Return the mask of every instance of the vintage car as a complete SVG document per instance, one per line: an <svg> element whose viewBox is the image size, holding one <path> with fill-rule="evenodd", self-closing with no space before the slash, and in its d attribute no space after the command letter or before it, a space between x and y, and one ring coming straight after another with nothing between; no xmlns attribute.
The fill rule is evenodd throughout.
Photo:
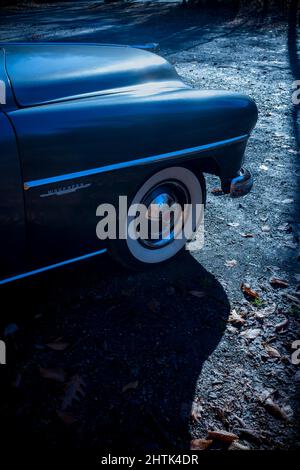
<svg viewBox="0 0 300 470"><path fill-rule="evenodd" d="M257 119L257 107L252 99L244 95L227 91L195 90L183 82L172 65L159 55L137 47L112 45L52 43L1 43L0 48L0 81L2 89L0 111L0 239L1 243L0 280L2 284L109 251L125 264L139 267L161 262L177 254L184 246L186 240L149 240L145 243L125 240L105 241L96 236L97 208L101 203L118 204L119 195L126 195L130 201L170 205L174 202L196 204L205 201L205 184L203 172L219 175L222 190L234 196L246 194L252 186L252 176L242 166L246 144Z"/></svg>

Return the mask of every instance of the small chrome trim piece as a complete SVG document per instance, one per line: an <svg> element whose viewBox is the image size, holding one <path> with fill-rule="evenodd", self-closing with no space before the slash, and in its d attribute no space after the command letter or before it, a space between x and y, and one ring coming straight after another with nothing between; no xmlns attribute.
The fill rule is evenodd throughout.
<svg viewBox="0 0 300 470"><path fill-rule="evenodd" d="M6 284L11 282L14 281L47 271L73 263L86 259L105 253L108 250L104 249L103 249L98 251L74 258L61 262L41 268L34 270L2 280L0 280L0 285Z"/></svg>
<svg viewBox="0 0 300 470"><path fill-rule="evenodd" d="M26 190L37 187L85 177L106 172L108 172L130 167L153 163L163 160L167 160L171 158L191 155L209 150L217 149L224 146L245 141L249 138L248 134L208 144L167 153L119 163L113 164L91 169L42 179L30 181L24 183L24 189Z"/></svg>

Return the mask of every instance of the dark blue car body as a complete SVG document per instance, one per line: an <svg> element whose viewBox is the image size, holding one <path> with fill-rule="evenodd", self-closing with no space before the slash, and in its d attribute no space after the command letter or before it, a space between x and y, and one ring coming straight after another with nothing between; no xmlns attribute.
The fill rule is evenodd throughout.
<svg viewBox="0 0 300 470"><path fill-rule="evenodd" d="M153 173L170 165L182 165L196 172L209 172L219 176L224 191L229 191L232 180L243 177L239 175L248 138L257 120L257 108L252 99L241 94L221 91L207 91L195 90L184 84L172 66L160 56L141 49L125 46L54 44L1 44L0 49L0 80L5 84L6 98L0 109L0 240L1 244L0 279L3 283L71 261L102 252L107 246L96 237L96 207L103 202L116 204L120 193L132 197L141 184Z"/></svg>

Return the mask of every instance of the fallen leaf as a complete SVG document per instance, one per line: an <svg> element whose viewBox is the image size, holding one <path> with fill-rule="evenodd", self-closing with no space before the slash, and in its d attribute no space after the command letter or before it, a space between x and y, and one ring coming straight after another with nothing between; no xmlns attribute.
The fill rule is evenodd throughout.
<svg viewBox="0 0 300 470"><path fill-rule="evenodd" d="M259 396L259 400L262 404L263 403L269 398L274 395L275 391L274 389L266 389L262 391Z"/></svg>
<svg viewBox="0 0 300 470"><path fill-rule="evenodd" d="M232 227L238 227L240 224L237 222L230 222L226 224L229 226Z"/></svg>
<svg viewBox="0 0 300 470"><path fill-rule="evenodd" d="M281 408L275 403L273 401L271 398L267 398L263 403L268 412L274 416L285 421L289 421L289 418L285 411Z"/></svg>
<svg viewBox="0 0 300 470"><path fill-rule="evenodd" d="M251 287L247 284L243 283L241 285L241 289L245 296L245 297L251 299L249 300L254 300L259 299L259 295L257 292L250 288Z"/></svg>
<svg viewBox="0 0 300 470"><path fill-rule="evenodd" d="M268 166L267 166L263 164L259 166L260 169L264 171L267 171L268 170Z"/></svg>
<svg viewBox="0 0 300 470"><path fill-rule="evenodd" d="M263 320L265 317L265 315L261 313L260 312L260 311L256 312L255 313L255 318L259 320Z"/></svg>
<svg viewBox="0 0 300 470"><path fill-rule="evenodd" d="M207 439L193 439L190 444L190 450L204 450L208 448L212 443L214 441Z"/></svg>
<svg viewBox="0 0 300 470"><path fill-rule="evenodd" d="M214 440L214 439L219 440L223 442L230 443L234 441L239 439L239 438L236 434L229 432L221 430L218 430L214 431L208 431L208 437Z"/></svg>
<svg viewBox="0 0 300 470"><path fill-rule="evenodd" d="M64 370L60 368L54 369L49 369L40 367L39 369L42 377L60 382L64 382L66 377L65 376L65 372Z"/></svg>
<svg viewBox="0 0 300 470"><path fill-rule="evenodd" d="M261 228L262 231L265 232L269 232L271 231L271 227L268 225L263 225Z"/></svg>
<svg viewBox="0 0 300 470"><path fill-rule="evenodd" d="M62 421L63 421L65 425L69 426L75 423L78 420L70 413L69 413L61 411L57 411L57 414Z"/></svg>
<svg viewBox="0 0 300 470"><path fill-rule="evenodd" d="M294 303L299 306L300 306L300 302L298 298L295 296L288 293L283 293L282 295L288 299L293 303Z"/></svg>
<svg viewBox="0 0 300 470"><path fill-rule="evenodd" d="M160 304L156 299L152 299L148 304L148 306L149 310L153 312L154 313L156 313L160 311Z"/></svg>
<svg viewBox="0 0 300 470"><path fill-rule="evenodd" d="M277 306L276 303L273 303L265 307L260 310L265 316L272 314L276 311Z"/></svg>
<svg viewBox="0 0 300 470"><path fill-rule="evenodd" d="M241 236L245 238L252 238L255 236L251 233L246 233L242 232L244 233L240 233Z"/></svg>
<svg viewBox="0 0 300 470"><path fill-rule="evenodd" d="M286 281L278 278L272 277L270 280L270 284L275 288L285 288L289 286L289 283Z"/></svg>
<svg viewBox="0 0 300 470"><path fill-rule="evenodd" d="M256 318L261 319L262 319L271 314L275 312L277 307L278 306L274 303L270 305L263 308L260 308L255 314Z"/></svg>
<svg viewBox="0 0 300 470"><path fill-rule="evenodd" d="M51 349L54 350L58 351L62 351L66 349L69 345L70 344L61 341L61 338L58 338L58 339L51 343L47 343L46 346Z"/></svg>
<svg viewBox="0 0 300 470"><path fill-rule="evenodd" d="M283 243L283 247L284 246L291 249L297 249L298 245L292 241L287 241Z"/></svg>
<svg viewBox="0 0 300 470"><path fill-rule="evenodd" d="M286 198L288 199L284 199L282 202L285 204L290 204L294 202L294 199L290 198Z"/></svg>
<svg viewBox="0 0 300 470"><path fill-rule="evenodd" d="M233 441L229 447L228 450L236 450L241 451L245 450L249 450L251 449L247 446L243 445L236 441Z"/></svg>
<svg viewBox="0 0 300 470"><path fill-rule="evenodd" d="M204 295L206 295L204 291L191 290L190 292L189 290L189 294L199 298L202 298L206 296Z"/></svg>
<svg viewBox="0 0 300 470"><path fill-rule="evenodd" d="M289 321L286 317L284 320L279 323L275 325L275 331L278 332L282 332L286 330L288 326L289 322Z"/></svg>
<svg viewBox="0 0 300 470"><path fill-rule="evenodd" d="M246 321L241 315L237 313L235 309L233 309L230 314L228 320L228 322L236 324L245 324L246 322Z"/></svg>
<svg viewBox="0 0 300 470"><path fill-rule="evenodd" d="M197 402L193 402L192 406L191 415L192 420L199 422L201 418L201 415L203 411L203 408L200 403Z"/></svg>
<svg viewBox="0 0 300 470"><path fill-rule="evenodd" d="M253 429L245 428L235 428L236 432L238 432L240 436L241 438L241 436L247 440L252 441L259 444L261 443L261 439L259 433Z"/></svg>
<svg viewBox="0 0 300 470"><path fill-rule="evenodd" d="M230 260L226 260L225 265L227 267L235 267L237 265L237 261L234 259Z"/></svg>
<svg viewBox="0 0 300 470"><path fill-rule="evenodd" d="M252 340L259 336L261 334L261 330L257 328L253 328L255 329L247 329L239 334L247 339Z"/></svg>
<svg viewBox="0 0 300 470"><path fill-rule="evenodd" d="M229 331L229 332L234 334L238 332L238 329L235 327L231 325L228 325L227 327L227 331Z"/></svg>
<svg viewBox="0 0 300 470"><path fill-rule="evenodd" d="M67 385L61 408L61 411L65 411L67 408L71 406L74 400L80 401L80 397L81 397L85 396L84 387L84 383L81 377L77 374L75 374L71 379Z"/></svg>
<svg viewBox="0 0 300 470"><path fill-rule="evenodd" d="M263 344L264 348L270 357L276 358L280 358L281 356L278 350L275 348L266 343L267 344Z"/></svg>
<svg viewBox="0 0 300 470"><path fill-rule="evenodd" d="M216 196L223 195L224 193L222 189L217 187L212 189L211 188L211 193Z"/></svg>
<svg viewBox="0 0 300 470"><path fill-rule="evenodd" d="M123 393L129 390L136 389L138 386L138 381L133 381L135 382L131 382L126 385L122 388L122 391Z"/></svg>
<svg viewBox="0 0 300 470"><path fill-rule="evenodd" d="M285 231L289 230L290 226L289 227L289 223L285 223L283 224L279 226L278 225L278 230L281 231Z"/></svg>

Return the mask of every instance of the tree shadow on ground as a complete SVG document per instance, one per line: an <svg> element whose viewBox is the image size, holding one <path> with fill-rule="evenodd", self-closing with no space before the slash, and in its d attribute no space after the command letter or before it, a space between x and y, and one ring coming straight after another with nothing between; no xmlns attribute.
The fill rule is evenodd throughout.
<svg viewBox="0 0 300 470"><path fill-rule="evenodd" d="M297 36L298 24L298 19L297 17L299 0L292 0L290 6L288 26L288 36L287 40L288 46L288 54L289 62L292 74L295 80L300 80L300 60L298 50ZM299 109L299 105L294 105L292 108L292 119L293 129L295 137L298 151L300 149L300 135L298 119Z"/></svg>
<svg viewBox="0 0 300 470"><path fill-rule="evenodd" d="M289 63L292 75L295 81L300 79L300 60L298 44L298 33L300 17L300 14L298 10L299 4L299 0L292 0L289 7L288 28L287 44L288 46L288 55ZM295 140L297 151L297 160L299 160L300 148L300 122L299 124L300 116L300 104L296 104L291 103L291 121L292 129ZM300 195L300 171L299 166L296 169L298 179L295 197L294 221L299 225L300 203L300 198L296 196ZM295 260L291 260L291 262Z"/></svg>
<svg viewBox="0 0 300 470"><path fill-rule="evenodd" d="M198 263L188 252L184 252L179 258L145 273L129 273L115 265L107 257L64 269L7 289L5 295L10 301L10 321L15 321L19 328L13 339L8 341L8 365L5 390L6 398L1 405L2 424L7 424L7 438L16 443L55 447L81 447L135 451L158 451L172 448L181 450L189 448L189 426L195 387L204 362L213 352L222 338L230 308L226 294L219 282ZM65 373L60 382L42 377L40 367ZM58 339L70 345L64 350L56 351L45 345ZM62 411L62 402L71 398L74 391L79 392L78 379L84 394L77 393L78 400L69 400L69 405Z"/></svg>
<svg viewBox="0 0 300 470"><path fill-rule="evenodd" d="M204 8L183 8L179 5L173 4L159 4L152 2L141 4L133 4L89 5L88 3L80 8L74 2L61 5L50 5L46 7L33 9L27 8L15 11L5 10L0 14L0 31L4 40L7 40L6 31L11 29L18 40L35 41L47 40L52 41L113 43L120 44L143 44L151 42L159 42L164 52L171 53L177 51L179 47L189 46L200 39L209 31L215 31L218 27L235 20L238 9L221 7L217 10L208 6ZM19 23L23 25L19 31L15 25Z"/></svg>

